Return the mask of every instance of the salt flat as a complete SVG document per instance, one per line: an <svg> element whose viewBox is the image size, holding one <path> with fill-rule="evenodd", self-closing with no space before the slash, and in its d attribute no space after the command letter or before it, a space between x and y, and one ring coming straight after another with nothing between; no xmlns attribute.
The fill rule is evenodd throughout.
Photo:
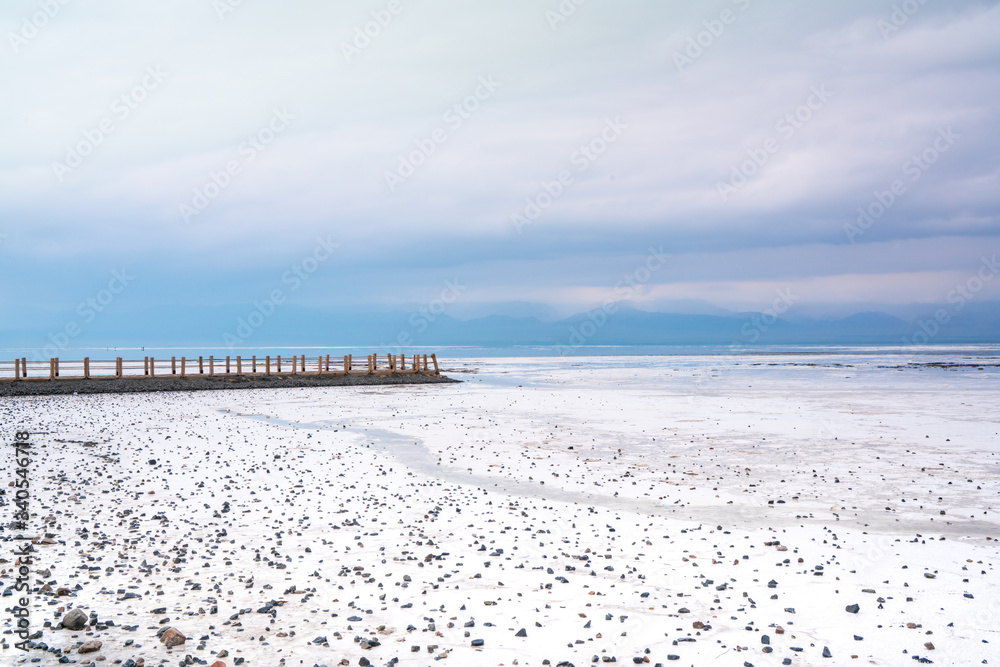
<svg viewBox="0 0 1000 667"><path fill-rule="evenodd" d="M460 360L442 369L463 384L10 398L0 400L7 428L37 430L38 453L31 464L33 531L52 533L54 543L36 545L32 626L49 651L23 654L4 633L3 662L93 663L301 665L388 664L528 665L632 661L685 665L995 664L1000 660L998 552L1000 548L1000 419L996 415L1000 371L991 359L884 355L734 356ZM71 608L83 609L92 623L79 632L57 627ZM168 649L156 637L164 627L178 628L188 640ZM0 586L10 588L16 563L5 553ZM101 649L80 655L76 648L97 639ZM9 476L13 455L0 464Z"/></svg>

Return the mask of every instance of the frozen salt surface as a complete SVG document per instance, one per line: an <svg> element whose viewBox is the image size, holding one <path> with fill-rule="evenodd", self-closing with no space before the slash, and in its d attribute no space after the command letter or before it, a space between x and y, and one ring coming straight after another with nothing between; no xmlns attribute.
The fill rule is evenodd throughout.
<svg viewBox="0 0 1000 667"><path fill-rule="evenodd" d="M144 658L146 665L181 664L187 654L208 664L301 665L374 664L431 665L440 657L461 666L605 661L700 665L912 664L923 658L945 666L1000 663L998 551L1000 490L997 403L1000 375L991 358L822 355L461 360L441 369L464 384L0 399L7 428L40 431L31 471L32 527L53 534L55 544L36 544L35 589L31 625L51 651L22 654L5 633L2 664L59 664L54 648L78 663ZM78 632L55 628L71 606L97 615L98 623ZM182 646L166 649L155 633L174 626L189 638ZM13 585L14 558L4 553L0 588ZM96 638L101 650L79 655L75 647ZM0 462L9 476L13 455Z"/></svg>

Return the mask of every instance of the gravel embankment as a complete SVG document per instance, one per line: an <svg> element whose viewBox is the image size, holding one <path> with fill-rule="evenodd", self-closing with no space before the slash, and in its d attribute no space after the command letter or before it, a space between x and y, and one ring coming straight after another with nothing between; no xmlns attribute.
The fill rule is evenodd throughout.
<svg viewBox="0 0 1000 667"><path fill-rule="evenodd" d="M415 375L400 375L386 376L370 375L332 376L273 375L257 377L239 377L211 376L182 378L174 376L142 378L36 381L0 383L0 396L54 395L58 394L133 393L167 391L189 391L270 388L418 384L445 383L460 382L445 376Z"/></svg>

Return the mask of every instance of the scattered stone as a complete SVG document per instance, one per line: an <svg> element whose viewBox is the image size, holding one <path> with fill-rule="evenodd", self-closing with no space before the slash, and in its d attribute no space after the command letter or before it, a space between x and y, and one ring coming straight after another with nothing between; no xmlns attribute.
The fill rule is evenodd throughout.
<svg viewBox="0 0 1000 667"><path fill-rule="evenodd" d="M186 637L182 632L172 627L167 627L160 636L160 640L166 647L171 647L185 644Z"/></svg>
<svg viewBox="0 0 1000 667"><path fill-rule="evenodd" d="M78 653L83 654L88 653L95 652L99 651L102 645L102 641L98 640L92 640L85 643L78 648Z"/></svg>
<svg viewBox="0 0 1000 667"><path fill-rule="evenodd" d="M76 631L83 629L86 625L89 617L84 612L77 608L75 608L61 618L63 627L69 630Z"/></svg>

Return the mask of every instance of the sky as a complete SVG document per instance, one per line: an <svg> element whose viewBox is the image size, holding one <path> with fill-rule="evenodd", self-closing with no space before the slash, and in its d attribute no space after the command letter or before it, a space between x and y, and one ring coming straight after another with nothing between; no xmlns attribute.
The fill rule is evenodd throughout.
<svg viewBox="0 0 1000 667"><path fill-rule="evenodd" d="M456 317L518 311L569 315L620 298L649 310L702 312L763 309L782 294L793 294L795 307L817 316L945 303L957 287L982 304L1000 300L995 256L1000 248L1000 5L991 1L757 0L599 2L595 0L420 1L200 0L145 1L7 0L0 8L0 237L2 328L43 329L90 298L121 314L150 308L246 305L278 293L285 303L320 309L402 308L443 302Z"/></svg>

